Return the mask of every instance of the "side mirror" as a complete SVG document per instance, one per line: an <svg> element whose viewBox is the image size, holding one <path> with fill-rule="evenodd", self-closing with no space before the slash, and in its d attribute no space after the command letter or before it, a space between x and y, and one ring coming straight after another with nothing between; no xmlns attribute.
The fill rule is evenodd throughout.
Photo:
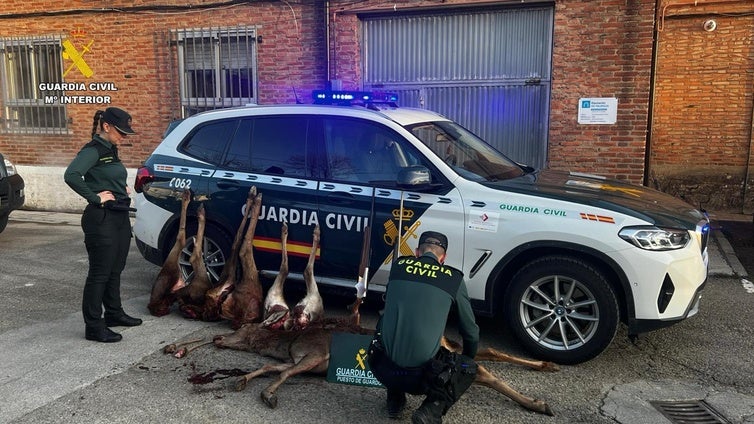
<svg viewBox="0 0 754 424"><path fill-rule="evenodd" d="M431 177L428 168L420 165L413 165L401 169L398 174L397 183L398 187L407 189L420 190L429 187L431 184Z"/></svg>

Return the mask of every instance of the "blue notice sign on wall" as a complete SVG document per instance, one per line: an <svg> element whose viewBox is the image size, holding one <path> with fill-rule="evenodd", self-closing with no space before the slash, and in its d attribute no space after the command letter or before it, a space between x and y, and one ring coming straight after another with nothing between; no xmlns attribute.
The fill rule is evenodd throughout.
<svg viewBox="0 0 754 424"><path fill-rule="evenodd" d="M579 98L578 121L579 124L615 124L617 120L617 109L618 103L617 98Z"/></svg>

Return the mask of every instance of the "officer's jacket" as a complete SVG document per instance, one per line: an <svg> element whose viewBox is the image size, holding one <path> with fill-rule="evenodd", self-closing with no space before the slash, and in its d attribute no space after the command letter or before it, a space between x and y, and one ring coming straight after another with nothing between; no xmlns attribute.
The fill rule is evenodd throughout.
<svg viewBox="0 0 754 424"><path fill-rule="evenodd" d="M118 157L117 147L96 134L92 141L86 144L66 169L64 176L65 182L77 193L93 204L99 204L100 200L97 194L102 191L111 191L118 202L129 198L126 187L127 181L127 170Z"/></svg>
<svg viewBox="0 0 754 424"><path fill-rule="evenodd" d="M452 267L440 264L432 253L426 253L419 257L407 256L399 258L392 266L387 289L385 310L377 326L382 335L382 342L389 357L398 365L405 367L414 367L424 364L436 354L440 346L440 341L444 333L450 308L455 303L458 314L459 331L463 339L464 354L472 357L476 354L479 338L479 328L475 322L462 272Z"/></svg>

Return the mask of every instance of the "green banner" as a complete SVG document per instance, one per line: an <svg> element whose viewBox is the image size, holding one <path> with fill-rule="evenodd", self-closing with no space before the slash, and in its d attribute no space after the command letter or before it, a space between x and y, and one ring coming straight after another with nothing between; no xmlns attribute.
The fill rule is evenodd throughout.
<svg viewBox="0 0 754 424"><path fill-rule="evenodd" d="M367 360L369 346L372 340L372 336L347 333L333 333L330 349L330 357L327 378L327 382L373 387L385 387L373 376Z"/></svg>

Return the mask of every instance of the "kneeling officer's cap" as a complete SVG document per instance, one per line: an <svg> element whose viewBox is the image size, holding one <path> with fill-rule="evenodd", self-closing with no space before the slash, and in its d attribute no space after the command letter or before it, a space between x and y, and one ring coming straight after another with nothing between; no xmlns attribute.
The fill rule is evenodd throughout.
<svg viewBox="0 0 754 424"><path fill-rule="evenodd" d="M426 243L431 244L437 245L441 247L447 251L448 241L447 237L443 234L438 232L432 231L426 231L421 234L419 241L419 245Z"/></svg>

